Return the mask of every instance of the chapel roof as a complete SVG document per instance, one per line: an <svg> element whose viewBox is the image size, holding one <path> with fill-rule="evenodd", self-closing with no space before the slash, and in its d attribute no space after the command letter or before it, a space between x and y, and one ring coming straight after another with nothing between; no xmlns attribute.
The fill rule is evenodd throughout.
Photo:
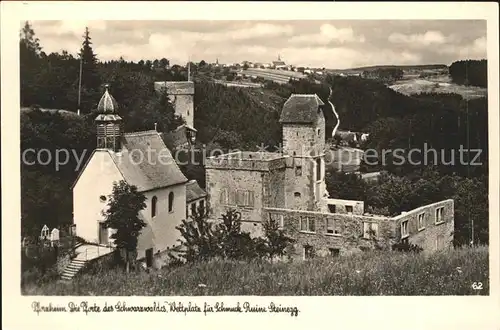
<svg viewBox="0 0 500 330"><path fill-rule="evenodd" d="M184 183L188 181L179 168L169 149L166 146L158 132L154 130L140 132L126 133L123 137L123 151L119 153L110 152L111 157L126 181L130 184L137 186L139 191L146 191Z"/></svg>

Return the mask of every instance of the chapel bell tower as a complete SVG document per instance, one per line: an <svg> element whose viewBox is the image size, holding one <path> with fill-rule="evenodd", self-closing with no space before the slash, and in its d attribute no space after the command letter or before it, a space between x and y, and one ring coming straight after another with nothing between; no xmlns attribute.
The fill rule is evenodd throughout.
<svg viewBox="0 0 500 330"><path fill-rule="evenodd" d="M121 150L121 126L122 118L117 114L118 106L116 101L108 91L109 85L105 85L106 89L98 104L97 110L99 114L95 119L97 127L97 149L108 149L112 151L117 152Z"/></svg>

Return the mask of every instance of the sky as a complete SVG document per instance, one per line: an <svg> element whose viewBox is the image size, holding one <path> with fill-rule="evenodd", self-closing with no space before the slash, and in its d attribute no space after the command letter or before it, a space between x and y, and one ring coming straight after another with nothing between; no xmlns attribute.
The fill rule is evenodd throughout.
<svg viewBox="0 0 500 330"><path fill-rule="evenodd" d="M285 21L281 20L265 21L212 21L208 20L148 21L83 21L68 20L64 21L32 21L32 26L45 53L65 51L75 55L81 46L84 30L88 26L95 54L102 61L123 58L128 61L168 58L172 64L185 64L189 60L196 62L203 60L207 62L232 63L246 61L259 62L270 62L277 59L278 55L288 64L299 66L320 67L340 69L374 65L449 64L456 60L486 58L486 20L304 20Z"/></svg>

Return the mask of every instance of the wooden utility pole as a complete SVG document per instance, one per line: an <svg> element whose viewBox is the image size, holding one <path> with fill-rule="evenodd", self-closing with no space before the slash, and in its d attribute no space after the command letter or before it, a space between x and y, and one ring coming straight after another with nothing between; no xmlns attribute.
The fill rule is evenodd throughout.
<svg viewBox="0 0 500 330"><path fill-rule="evenodd" d="M80 54L80 63L79 78L78 95L78 103L77 114L80 115L81 97L81 91L82 73L82 65L83 61L82 54Z"/></svg>

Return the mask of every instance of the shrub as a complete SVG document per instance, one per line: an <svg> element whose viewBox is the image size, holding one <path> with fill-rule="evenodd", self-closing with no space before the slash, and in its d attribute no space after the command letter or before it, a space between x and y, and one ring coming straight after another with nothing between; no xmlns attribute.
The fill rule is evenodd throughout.
<svg viewBox="0 0 500 330"><path fill-rule="evenodd" d="M263 246L263 252L272 260L275 256L282 257L285 255L287 249L295 240L285 234L284 231L280 230L278 222L270 217L263 225L265 236L266 239L261 242L259 242L260 246Z"/></svg>
<svg viewBox="0 0 500 330"><path fill-rule="evenodd" d="M394 251L409 252L419 253L423 251L423 248L417 245L409 243L407 240L403 240L402 242L397 243L392 246L392 250Z"/></svg>
<svg viewBox="0 0 500 330"><path fill-rule="evenodd" d="M246 260L257 259L266 257L271 259L276 256L284 256L285 250L293 240L280 231L276 222L271 219L263 224L265 233L264 239L263 237L252 238L249 233L241 231L241 213L235 210L229 210L221 216L220 223L208 222L209 211L200 209L192 214L190 221L183 220L181 224L177 228L181 233L180 245L175 248L169 255L173 264L178 264L182 259L187 262L211 260L217 258L235 260Z"/></svg>
<svg viewBox="0 0 500 330"><path fill-rule="evenodd" d="M209 213L208 209L200 209L192 213L190 221L182 220L181 225L176 227L180 232L182 238L180 241L180 245L173 249L174 254L170 253L169 255L173 261L173 263L179 263L183 259L188 262L212 259L220 254L219 236L214 227L213 224L207 221Z"/></svg>

